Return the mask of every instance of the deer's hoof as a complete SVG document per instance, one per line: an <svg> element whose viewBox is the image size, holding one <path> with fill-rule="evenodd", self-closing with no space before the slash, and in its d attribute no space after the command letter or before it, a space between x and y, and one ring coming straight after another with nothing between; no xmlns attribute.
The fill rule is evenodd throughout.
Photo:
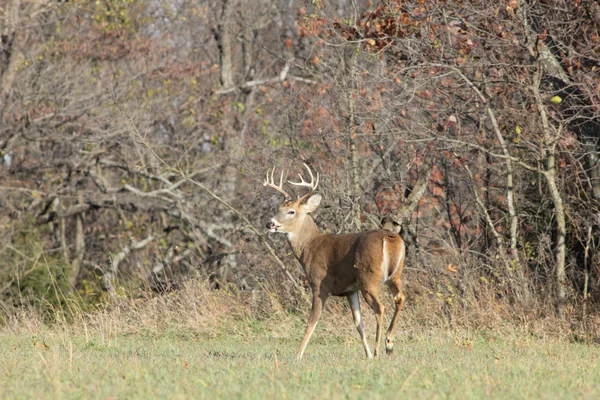
<svg viewBox="0 0 600 400"><path fill-rule="evenodd" d="M386 353L387 355L391 355L393 352L393 341L390 339L386 339Z"/></svg>

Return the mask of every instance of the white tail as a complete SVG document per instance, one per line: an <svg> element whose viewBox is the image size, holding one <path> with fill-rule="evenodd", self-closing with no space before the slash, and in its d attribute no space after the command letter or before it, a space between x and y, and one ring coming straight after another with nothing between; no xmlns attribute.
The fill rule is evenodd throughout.
<svg viewBox="0 0 600 400"><path fill-rule="evenodd" d="M400 236L390 231L382 230L345 234L329 234L321 233L309 213L318 207L322 198L320 194L315 194L319 179L319 174L315 178L309 167L304 164L310 175L310 182L306 182L300 174L300 182L288 182L294 185L310 188L309 192L295 201L282 189L284 175L282 171L279 185L275 185L273 179L274 170L267 173L267 179L263 186L271 187L284 195L286 200L279 206L278 212L267 224L268 231L286 233L290 244L296 257L304 268L313 294L312 308L302 342L297 353L297 358L301 359L320 316L328 296L347 296L352 311L355 325L360 335L367 358L372 357L364 332L360 311L358 292L362 293L363 297L376 314L377 324L375 347L375 356L379 356L379 347L384 311L384 307L378 298L383 281L389 286L394 297L396 308L386 335L386 353L391 353L393 349L393 340L399 313L403 306L405 297L402 291L402 282L401 277L405 259L405 245Z"/></svg>

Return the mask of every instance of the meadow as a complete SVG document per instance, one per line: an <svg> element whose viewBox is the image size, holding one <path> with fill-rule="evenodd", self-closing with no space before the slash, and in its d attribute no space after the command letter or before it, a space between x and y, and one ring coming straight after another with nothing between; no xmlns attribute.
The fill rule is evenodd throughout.
<svg viewBox="0 0 600 400"><path fill-rule="evenodd" d="M221 330L192 332L173 325L169 328L145 330L143 326L128 332L118 329L106 329L58 324L52 327L34 325L5 328L0 334L0 398L71 398L80 399L174 398L225 398L257 399L316 398L339 399L358 398L381 399L416 398L437 399L524 398L541 399L562 398L595 399L600 397L600 351L596 345L511 330L481 331L434 329L420 332L415 330L399 332L394 354L371 360L366 360L359 340L351 327L350 317L325 315L322 326L318 326L303 361L296 361L294 355L302 334L304 316L288 316L279 322L287 327L279 331L273 319L267 323L246 318L224 323ZM372 328L369 335L372 343Z"/></svg>

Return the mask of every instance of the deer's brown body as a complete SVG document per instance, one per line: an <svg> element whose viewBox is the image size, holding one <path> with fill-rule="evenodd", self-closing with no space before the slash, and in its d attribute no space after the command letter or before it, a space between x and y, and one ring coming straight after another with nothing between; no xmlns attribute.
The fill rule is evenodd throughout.
<svg viewBox="0 0 600 400"><path fill-rule="evenodd" d="M303 266L313 290L326 291L329 295L342 296L358 291L361 286L369 285L371 280L375 284L380 284L397 272L401 272L403 264L403 247L401 239L396 235L387 231L380 230L354 234L318 234L305 244L310 251L290 241L296 257ZM384 260L384 241L388 255ZM352 268L348 268L351 264Z"/></svg>
<svg viewBox="0 0 600 400"><path fill-rule="evenodd" d="M313 293L313 304L303 340L296 356L301 358L317 323L328 296L346 296L352 309L355 325L361 337L366 355L371 358L371 353L365 337L360 311L358 293L361 292L365 300L376 314L377 320L375 355L379 355L379 345L383 320L384 307L379 298L380 288L384 282L390 287L396 304L396 309L386 335L386 350L389 354L393 349L393 338L399 313L404 303L401 278L405 255L405 246L400 236L390 231L380 230L347 234L325 234L320 232L313 219L308 214L316 209L320 203L321 195L313 194L318 184L318 174L316 182L307 183L303 180L299 183L289 182L297 185L310 187L311 192L295 201L282 189L283 173L278 187L274 184L272 174L269 182L268 173L265 185L274 188L284 194L286 201L279 207L279 211L266 226L270 231L287 233L289 242L296 257L304 268ZM313 179L312 172L307 168Z"/></svg>

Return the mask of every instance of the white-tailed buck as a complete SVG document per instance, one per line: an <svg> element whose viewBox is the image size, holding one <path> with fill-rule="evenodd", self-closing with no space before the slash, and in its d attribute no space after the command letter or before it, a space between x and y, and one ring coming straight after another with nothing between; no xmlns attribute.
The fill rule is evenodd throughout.
<svg viewBox="0 0 600 400"><path fill-rule="evenodd" d="M310 182L306 182L300 174L300 182L288 182L293 185L307 187L309 192L295 201L283 188L284 173L282 171L278 186L274 182L274 171L267 171L267 178L263 186L271 187L285 196L285 200L279 207L279 211L266 225L270 232L279 232L286 233L294 254L304 268L313 294L312 308L303 339L296 355L301 360L328 296L346 296L352 311L355 325L360 335L366 355L371 359L372 355L366 340L360 312L358 291L361 292L365 300L376 314L377 325L375 347L375 356L378 356L384 312L384 307L379 299L380 289L384 282L389 286L394 297L396 308L386 335L386 353L391 353L393 349L393 339L399 314L405 299L402 289L401 277L405 258L405 245L400 236L389 231L383 230L344 234L322 234L309 213L314 211L319 205L322 198L320 194L314 194L320 178L317 172L316 180L308 166L304 164L310 175Z"/></svg>

